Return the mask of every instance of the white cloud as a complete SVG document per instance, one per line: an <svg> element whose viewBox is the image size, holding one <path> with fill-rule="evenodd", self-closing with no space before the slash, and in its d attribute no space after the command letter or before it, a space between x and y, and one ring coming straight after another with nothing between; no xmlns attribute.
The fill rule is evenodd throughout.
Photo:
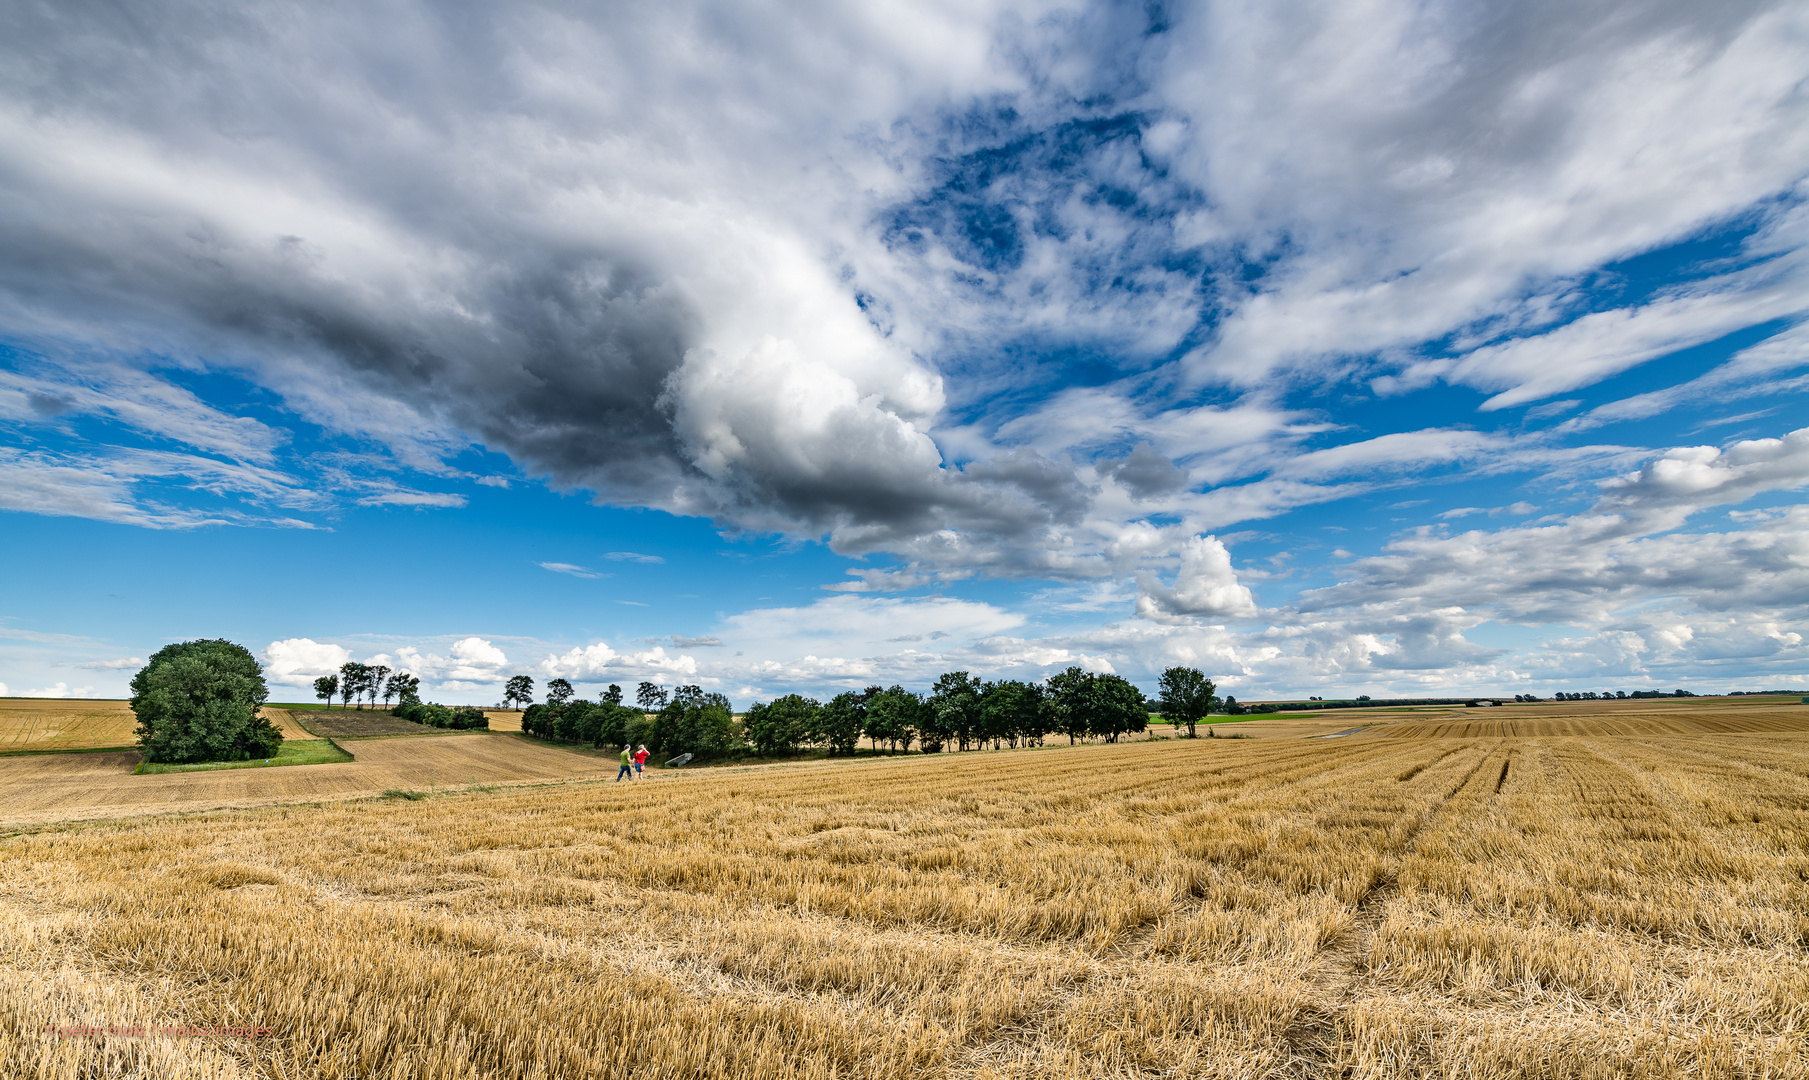
<svg viewBox="0 0 1809 1080"><path fill-rule="evenodd" d="M553 572L586 579L595 579L608 576L579 565L557 562L540 562L536 564L545 569Z"/></svg>
<svg viewBox="0 0 1809 1080"><path fill-rule="evenodd" d="M0 369L0 415L22 420L87 415L118 421L140 431L243 462L272 465L276 452L288 435L253 419L225 414L188 391L151 372L113 362L61 357L62 363L55 366L39 361L31 371Z"/></svg>
<svg viewBox="0 0 1809 1080"><path fill-rule="evenodd" d="M1214 536L1195 536L1183 546L1173 587L1164 586L1152 573L1140 574L1136 611L1139 616L1158 621L1199 618L1217 619L1250 617L1256 614L1257 607L1250 589L1239 583L1225 545Z"/></svg>
<svg viewBox="0 0 1809 1080"><path fill-rule="evenodd" d="M1800 78L1801 8L1584 8L1505 17L1494 11L1386 3L1364 6L1313 4L1261 9L1212 5L1182 12L1158 76L1161 98L1179 109L1190 131L1167 165L1216 196L1197 226L1206 235L1246 238L1275 250L1283 268L1235 310L1190 361L1199 376L1252 386L1280 368L1310 380L1333 358L1375 356L1383 371L1410 369L1412 347L1455 333L1472 359L1461 373L1444 364L1423 377L1447 374L1502 392L1496 403L1589 381L1666 347L1763 318L1758 303L1741 315L1743 281L1722 294L1604 315L1541 341L1571 310L1572 277L1687 236L1797 184L1809 153ZM1521 342L1491 349L1486 338L1505 332ZM1785 282L1767 304L1803 292ZM1593 336L1601 354L1581 348Z"/></svg>
<svg viewBox="0 0 1809 1080"><path fill-rule="evenodd" d="M1292 457L1276 469L1276 475L1297 478L1318 478L1368 473L1387 468L1409 469L1477 457L1487 453L1497 453L1512 445L1510 440L1500 436L1459 429L1426 429L1390 434Z"/></svg>
<svg viewBox="0 0 1809 1080"><path fill-rule="evenodd" d="M266 678L271 682L295 686L309 686L315 677L337 673L340 667L352 659L351 651L333 643L320 643L308 638L292 638L272 642L262 651Z"/></svg>
<svg viewBox="0 0 1809 1080"><path fill-rule="evenodd" d="M1483 411L1506 408L1592 384L1635 365L1772 319L1800 313L1804 309L1802 275L1793 273L1783 282L1755 290L1742 289L1734 282L1716 282L1701 288L1701 294L1659 301L1641 308L1613 310L1586 315L1555 330L1472 351L1448 370L1451 381L1499 392L1482 404ZM1764 268L1775 277L1779 268L1769 266Z"/></svg>
<svg viewBox="0 0 1809 1080"><path fill-rule="evenodd" d="M1635 472L1603 483L1603 495L1595 507L1599 513L1658 514L1666 521L1680 523L1687 514L1706 507L1740 502L1764 492L1797 489L1809 484L1809 428L1799 429L1779 438L1740 441L1724 449L1710 446L1672 448Z"/></svg>
<svg viewBox="0 0 1809 1080"><path fill-rule="evenodd" d="M607 552L605 558L614 561L623 561L647 564L662 564L666 561L663 557L632 552L619 551Z"/></svg>
<svg viewBox="0 0 1809 1080"><path fill-rule="evenodd" d="M29 689L23 692L22 696L40 698L90 698L95 696L94 688L85 686L72 689L64 682L59 681L47 688L41 688Z"/></svg>
<svg viewBox="0 0 1809 1080"><path fill-rule="evenodd" d="M678 677L691 677L698 673L698 664L692 656L668 654L660 645L641 652L625 654L617 652L606 643L599 642L583 647L575 647L562 655L548 655L538 666L547 678L562 677L575 681L602 681L628 679L645 679L662 682Z"/></svg>
<svg viewBox="0 0 1809 1080"><path fill-rule="evenodd" d="M211 512L170 505L141 493L146 482L173 481L186 488L223 496L240 496L256 503L285 507L318 508L322 500L291 477L274 470L183 454L140 450L115 450L105 456L86 458L0 447L0 508L53 516L79 517L156 529L177 529L216 525L250 525L313 528L312 524L292 518L257 517L232 508Z"/></svg>
<svg viewBox="0 0 1809 1080"><path fill-rule="evenodd" d="M137 657L128 657L86 662L75 664L77 668L93 670L129 670L143 667L145 659Z"/></svg>
<svg viewBox="0 0 1809 1080"><path fill-rule="evenodd" d="M460 508L468 504L464 496L452 493L439 493L402 489L391 489L358 498L358 505L370 506L387 505Z"/></svg>
<svg viewBox="0 0 1809 1080"><path fill-rule="evenodd" d="M410 672L426 682L464 689L490 687L500 682L505 676L510 663L505 653L486 638L470 636L451 642L448 656L423 651L417 646L405 646L397 649L389 663L398 670Z"/></svg>

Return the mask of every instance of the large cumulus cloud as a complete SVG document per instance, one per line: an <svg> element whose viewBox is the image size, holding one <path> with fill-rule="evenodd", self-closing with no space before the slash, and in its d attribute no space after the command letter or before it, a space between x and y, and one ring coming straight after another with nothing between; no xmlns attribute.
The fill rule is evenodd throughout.
<svg viewBox="0 0 1809 1080"><path fill-rule="evenodd" d="M1437 5L1178 5L1155 24L1140 10L1030 3L894 6L538 3L480 10L408 3L214 6L166 0L130 8L86 2L13 9L0 79L0 311L8 332L78 373L85 360L195 357L236 366L326 427L377 440L402 462L427 470L473 438L559 486L642 505L997 573L1097 575L1123 523L1156 512L1182 517L1176 538L1348 492L1302 482L1307 463L1229 499L1201 500L1197 488L1274 469L1314 427L1268 401L1265 372L1335 382L1366 371L1391 391L1442 378L1524 398L1587 381L1728 328L1793 314L1801 294L1790 257L1594 315L1578 311L1575 276L1786 192L1809 160L1791 50L1801 13L1786 5L1526 5L1499 11ZM1106 350L1129 381L1106 381L1082 414L1023 408L1011 391L1068 379L1067 365L1036 360L1035 342ZM272 439L233 418L209 418L214 452L268 458ZM1172 392L1204 381L1256 388L1175 409ZM1794 251L1782 224L1754 243ZM1411 353L1444 338L1445 356Z"/></svg>

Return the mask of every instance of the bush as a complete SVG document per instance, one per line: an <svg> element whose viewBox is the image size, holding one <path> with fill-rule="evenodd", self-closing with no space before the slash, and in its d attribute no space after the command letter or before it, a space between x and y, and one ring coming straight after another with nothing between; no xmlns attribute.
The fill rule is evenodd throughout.
<svg viewBox="0 0 1809 1080"><path fill-rule="evenodd" d="M454 708L447 727L464 730L487 730L489 725L488 719L481 709L468 705Z"/></svg>
<svg viewBox="0 0 1809 1080"><path fill-rule="evenodd" d="M392 714L406 720L430 727L461 730L488 729L488 719L480 709L466 705L450 708L443 705L415 701L404 703L391 710Z"/></svg>
<svg viewBox="0 0 1809 1080"><path fill-rule="evenodd" d="M523 713L522 730L527 734L552 741L591 745L595 747L645 741L649 724L644 714L637 710L608 701L597 703L578 701L568 704L532 704Z"/></svg>
<svg viewBox="0 0 1809 1080"><path fill-rule="evenodd" d="M258 711L269 695L260 664L245 648L227 641L213 639L171 644L158 651L131 681L131 707L139 720L137 735L147 763L192 763L214 761L238 761L276 756L283 737Z"/></svg>

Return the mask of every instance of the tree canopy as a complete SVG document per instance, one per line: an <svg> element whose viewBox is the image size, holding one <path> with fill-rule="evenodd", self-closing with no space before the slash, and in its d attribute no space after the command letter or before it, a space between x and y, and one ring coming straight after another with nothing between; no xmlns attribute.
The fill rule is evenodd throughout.
<svg viewBox="0 0 1809 1080"><path fill-rule="evenodd" d="M1162 717L1176 727L1185 727L1187 737L1196 738L1196 725L1220 705L1215 683L1197 669L1183 666L1176 666L1165 669L1159 681L1160 693L1157 705Z"/></svg>
<svg viewBox="0 0 1809 1080"><path fill-rule="evenodd" d="M269 697L261 666L247 649L219 638L171 644L158 651L132 679L130 704L139 722L136 734L147 762L181 763L246 760L275 755L283 737L258 710Z"/></svg>

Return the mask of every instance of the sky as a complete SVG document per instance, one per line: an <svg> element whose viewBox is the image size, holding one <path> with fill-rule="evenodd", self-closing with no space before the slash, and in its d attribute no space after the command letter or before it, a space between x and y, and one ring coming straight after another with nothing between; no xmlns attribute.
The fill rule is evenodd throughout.
<svg viewBox="0 0 1809 1080"><path fill-rule="evenodd" d="M1240 699L1809 687L1809 7L1800 2L1012 2L304 3L13 3L0 12L0 695L118 697L149 654L171 641L225 636L260 656L277 700L309 700L312 680L351 659L414 671L430 699L491 704L509 675L570 679L588 697L611 683L700 684L737 702L896 683L921 690L945 670L1033 680L1075 664L1154 688L1166 666L1197 666Z"/></svg>

